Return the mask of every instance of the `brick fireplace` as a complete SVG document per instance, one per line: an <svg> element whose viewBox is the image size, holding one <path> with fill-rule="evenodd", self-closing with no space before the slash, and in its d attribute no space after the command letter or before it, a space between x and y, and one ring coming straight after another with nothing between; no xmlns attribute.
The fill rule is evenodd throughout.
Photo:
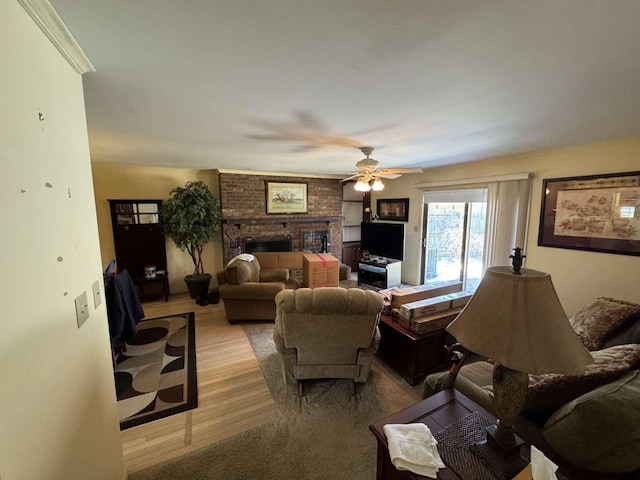
<svg viewBox="0 0 640 480"><path fill-rule="evenodd" d="M219 177L223 223L222 227L224 264L243 250L243 239L275 239L291 236L292 251L303 250L301 242L305 241L309 246L309 238L314 239L319 235L328 233L331 254L340 259L342 250L342 185L339 179L332 179L308 177L270 176L220 172ZM271 215L266 213L266 185L267 181L288 183L293 182L302 182L307 184L308 204L308 212L304 214Z"/></svg>

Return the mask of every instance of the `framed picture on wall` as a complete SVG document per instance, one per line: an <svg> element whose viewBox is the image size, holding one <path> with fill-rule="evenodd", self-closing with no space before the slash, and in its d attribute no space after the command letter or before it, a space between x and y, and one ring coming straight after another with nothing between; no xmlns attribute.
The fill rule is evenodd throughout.
<svg viewBox="0 0 640 480"><path fill-rule="evenodd" d="M538 245L543 246L603 252L628 255L640 255L640 172L621 173L550 179L543 180L542 201Z"/></svg>
<svg viewBox="0 0 640 480"><path fill-rule="evenodd" d="M307 213L308 209L307 183L281 183L266 181L266 206L267 214L280 214L303 213Z"/></svg>
<svg viewBox="0 0 640 480"><path fill-rule="evenodd" d="M380 220L387 220L407 222L408 221L409 207L409 198L402 198L398 199L377 199L377 214Z"/></svg>

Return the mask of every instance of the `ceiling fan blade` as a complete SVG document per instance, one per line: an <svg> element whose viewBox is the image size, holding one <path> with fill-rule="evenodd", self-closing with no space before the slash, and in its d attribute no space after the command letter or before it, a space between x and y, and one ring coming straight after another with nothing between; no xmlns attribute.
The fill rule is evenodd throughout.
<svg viewBox="0 0 640 480"><path fill-rule="evenodd" d="M264 134L245 134L246 137L251 139L260 140L284 141L290 141L290 138L285 136L272 134L274 135Z"/></svg>
<svg viewBox="0 0 640 480"><path fill-rule="evenodd" d="M306 111L299 111L294 114L294 118L296 119L298 124L307 129L320 132L328 131L324 123L315 115L310 112Z"/></svg>
<svg viewBox="0 0 640 480"><path fill-rule="evenodd" d="M390 168L388 169L379 169L378 171L384 172L387 173L397 173L401 174L412 173L423 173L423 169L421 168Z"/></svg>
<svg viewBox="0 0 640 480"><path fill-rule="evenodd" d="M341 180L341 182L345 182L358 177L361 175L359 174L355 174L351 176Z"/></svg>
<svg viewBox="0 0 640 480"><path fill-rule="evenodd" d="M375 177L379 177L387 179L395 179L400 177L402 175L385 171L377 171L372 175Z"/></svg>
<svg viewBox="0 0 640 480"><path fill-rule="evenodd" d="M290 149L291 152L300 153L302 153L315 150L319 148L318 146L314 145L304 145L296 147Z"/></svg>

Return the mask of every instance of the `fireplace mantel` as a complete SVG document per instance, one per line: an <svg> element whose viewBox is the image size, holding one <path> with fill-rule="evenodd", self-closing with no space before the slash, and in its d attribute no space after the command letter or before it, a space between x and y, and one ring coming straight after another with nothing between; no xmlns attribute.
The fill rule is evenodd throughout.
<svg viewBox="0 0 640 480"><path fill-rule="evenodd" d="M328 224L333 221L340 221L344 220L344 216L310 216L308 217L278 217L256 218L231 218L222 220L223 223L236 225L238 227L242 225L254 225L259 224L282 223L285 227L287 223L312 223L325 222Z"/></svg>

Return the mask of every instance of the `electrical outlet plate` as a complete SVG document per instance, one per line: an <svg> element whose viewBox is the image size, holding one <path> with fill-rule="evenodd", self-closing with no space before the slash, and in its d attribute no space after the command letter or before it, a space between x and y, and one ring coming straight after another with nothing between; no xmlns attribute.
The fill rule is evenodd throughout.
<svg viewBox="0 0 640 480"><path fill-rule="evenodd" d="M93 295L94 304L94 308L97 308L102 302L102 296L100 287L100 283L97 279L92 285Z"/></svg>
<svg viewBox="0 0 640 480"><path fill-rule="evenodd" d="M89 313L87 292L85 291L75 299L75 303L77 323L79 329L85 321L89 318Z"/></svg>

